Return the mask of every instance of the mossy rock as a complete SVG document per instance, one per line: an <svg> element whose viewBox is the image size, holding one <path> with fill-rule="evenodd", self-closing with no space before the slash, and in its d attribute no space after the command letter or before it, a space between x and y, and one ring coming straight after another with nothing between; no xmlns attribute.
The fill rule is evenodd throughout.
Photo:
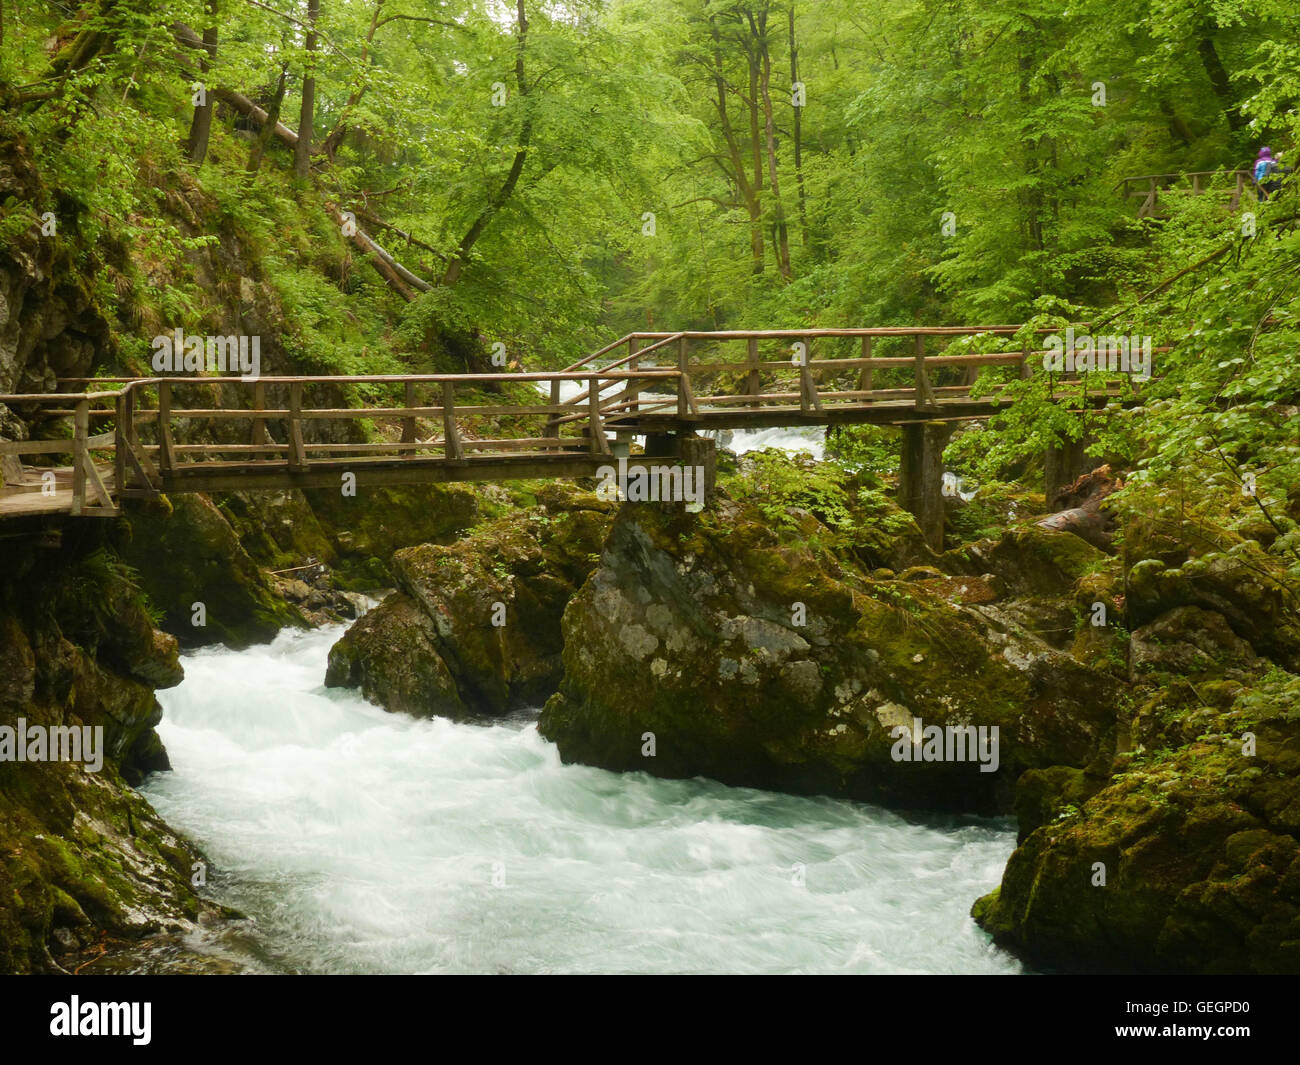
<svg viewBox="0 0 1300 1065"><path fill-rule="evenodd" d="M317 522L334 545L336 575L341 587L365 590L379 583L392 583L387 563L397 549L426 543L448 544L480 521L479 497L473 486L457 484L370 486L360 477L355 496L344 496L341 490L311 489L303 493ZM375 559L381 564L383 572L376 574Z"/></svg>
<svg viewBox="0 0 1300 1065"><path fill-rule="evenodd" d="M274 595L263 574L243 548L233 527L206 496L191 494L135 508L127 514L132 536L123 553L126 560L138 570L150 603L162 613L162 627L187 648L222 642L236 649L271 640L282 627L303 624L300 614L282 599ZM204 625L195 625L195 604L202 604Z"/></svg>
<svg viewBox="0 0 1300 1065"><path fill-rule="evenodd" d="M1300 680L1275 678L1254 692L1239 685L1227 712L1204 706L1197 737L1181 745L1125 757L1107 786L1057 818L1032 829L1009 862L998 891L976 903L973 914L999 943L1046 967L1105 971L1300 974L1300 724L1293 710ZM1036 811L1025 826L1042 817L1043 802L1026 797L1026 808ZM1161 739L1177 744L1180 736L1166 729ZM1219 702L1229 689L1223 685L1210 694Z"/></svg>
<svg viewBox="0 0 1300 1065"><path fill-rule="evenodd" d="M539 506L478 526L471 534L453 545L424 544L396 551L390 566L399 591L355 625L332 650L327 684L360 686L367 697L392 710L459 717L500 714L524 706L539 705L557 688L561 673L561 618L566 604L594 567L614 508L572 485L538 491Z"/></svg>
<svg viewBox="0 0 1300 1065"><path fill-rule="evenodd" d="M1113 743L1114 683L1032 638L997 633L1001 644L988 639L986 617L949 599L952 581L928 572L911 581L876 581L847 565L831 539L802 527L775 528L758 509L721 497L715 507L695 517L675 507L623 507L602 553L601 564L564 613L564 682L544 710L538 726L567 760L670 777L707 775L725 782L800 792L820 792L916 807L1009 810L1014 777L1027 766L1091 762ZM981 774L975 764L894 761L895 726L911 729L914 717L927 724L1000 728L1001 762L998 772ZM646 755L646 734L654 734L654 756Z"/></svg>

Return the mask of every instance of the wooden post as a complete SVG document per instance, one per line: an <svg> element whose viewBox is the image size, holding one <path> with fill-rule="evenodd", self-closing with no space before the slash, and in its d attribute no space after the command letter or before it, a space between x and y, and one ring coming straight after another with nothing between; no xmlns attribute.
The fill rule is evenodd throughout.
<svg viewBox="0 0 1300 1065"><path fill-rule="evenodd" d="M307 465L302 429L301 416L303 385L302 381L295 381L290 384L289 440L290 444L289 468L296 471L306 469Z"/></svg>
<svg viewBox="0 0 1300 1065"><path fill-rule="evenodd" d="M255 417L252 422L250 443L255 445L260 444L270 443L271 439L266 427L265 418ZM252 408L257 412L265 409L265 383L259 380L254 383L253 392Z"/></svg>
<svg viewBox="0 0 1300 1065"><path fill-rule="evenodd" d="M903 425L903 445L900 464L898 499L901 506L914 516L928 544L936 551L942 551L945 511L942 493L943 451L953 429L952 423L936 422L914 422Z"/></svg>
<svg viewBox="0 0 1300 1065"><path fill-rule="evenodd" d="M444 379L442 387L442 397L444 437L444 452L446 460L463 461L464 455L454 416L454 382ZM558 382L553 382L553 390L558 389Z"/></svg>
<svg viewBox="0 0 1300 1065"><path fill-rule="evenodd" d="M688 358L688 339L682 335L678 340L677 366L680 376L677 385L677 416L685 419L691 405L689 379L687 372Z"/></svg>
<svg viewBox="0 0 1300 1065"><path fill-rule="evenodd" d="M1192 175L1193 191L1194 195L1198 195L1201 193L1200 180L1200 173L1193 173Z"/></svg>
<svg viewBox="0 0 1300 1065"><path fill-rule="evenodd" d="M873 391L873 368L868 365L860 368L858 383L858 391ZM861 358L866 359L872 359L873 339L872 335L864 335L861 342Z"/></svg>
<svg viewBox="0 0 1300 1065"><path fill-rule="evenodd" d="M1031 351L1029 339L1026 339L1023 343L1021 360L1019 366L1019 375L1021 380L1029 380L1032 376L1032 370L1029 364L1029 359Z"/></svg>
<svg viewBox="0 0 1300 1065"><path fill-rule="evenodd" d="M165 475L174 469L174 455L170 424L171 412L171 381L163 380L158 383L158 418L159 464L161 470Z"/></svg>
<svg viewBox="0 0 1300 1065"><path fill-rule="evenodd" d="M761 392L761 382L759 368L759 342L757 337L749 337L747 341L747 352L746 363L748 370L746 377L746 394L757 398ZM760 401L756 398L750 405L755 407L760 406Z"/></svg>
<svg viewBox="0 0 1300 1065"><path fill-rule="evenodd" d="M88 453L86 449L89 419L89 400L83 399L77 402L74 414L73 458L72 479L72 503L70 513L74 516L81 515L84 507L86 478L85 463Z"/></svg>
<svg viewBox="0 0 1300 1065"><path fill-rule="evenodd" d="M806 413L821 412L822 407L810 366L810 344L805 346L800 364L800 398L801 412Z"/></svg>
<svg viewBox="0 0 1300 1065"><path fill-rule="evenodd" d="M623 397L624 409L622 413L623 417L634 417L639 411L639 384L635 378L628 378L626 382ZM636 337L630 337L628 343L630 359L627 365L627 369L632 372L639 370L638 341Z"/></svg>
<svg viewBox="0 0 1300 1065"><path fill-rule="evenodd" d="M599 378L589 382L588 397L589 421L588 431L590 435L589 444L589 451L593 454L607 455L611 453L604 433L600 410L600 396L601 390Z"/></svg>
<svg viewBox="0 0 1300 1065"><path fill-rule="evenodd" d="M401 443L412 443L416 441L416 419L413 414L402 419L402 428ZM404 399L405 406L409 411L416 406L416 399L415 382L408 380L405 384ZM404 457L412 452L404 451L400 453Z"/></svg>
<svg viewBox="0 0 1300 1065"><path fill-rule="evenodd" d="M559 414L552 412L548 416L544 432L545 437L559 439L560 433ZM561 382L557 379L551 381L550 394L550 405L554 407L561 404Z"/></svg>
<svg viewBox="0 0 1300 1065"><path fill-rule="evenodd" d="M925 335L918 332L915 336L915 408L920 409L934 408L936 406L925 365Z"/></svg>
<svg viewBox="0 0 1300 1065"><path fill-rule="evenodd" d="M114 478L116 490L120 493L126 485L126 474L127 464L126 453L127 447L124 427L129 414L130 406L131 388L128 383L117 396L115 401L116 413L114 432Z"/></svg>

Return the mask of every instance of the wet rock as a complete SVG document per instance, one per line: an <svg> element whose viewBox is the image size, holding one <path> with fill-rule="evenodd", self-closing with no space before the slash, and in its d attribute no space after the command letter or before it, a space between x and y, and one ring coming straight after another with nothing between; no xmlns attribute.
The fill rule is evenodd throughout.
<svg viewBox="0 0 1300 1065"><path fill-rule="evenodd" d="M1198 735L1181 746L1123 757L1106 787L1032 830L1011 858L999 889L976 903L972 914L1001 944L1040 964L1109 971L1221 973L1300 973L1300 734L1292 709L1300 698L1300 682L1291 676L1254 691L1238 686L1226 712L1202 707L1209 714L1197 726Z"/></svg>
<svg viewBox="0 0 1300 1065"><path fill-rule="evenodd" d="M538 493L539 506L515 512L481 527L452 546L421 545L396 552L390 564L399 591L353 626L331 652L329 684L362 686L368 697L392 710L455 716L500 714L522 706L541 704L558 686L561 670L561 618L566 604L592 570L614 507L574 487L554 485Z"/></svg>
<svg viewBox="0 0 1300 1065"><path fill-rule="evenodd" d="M222 642L236 649L271 640L282 627L304 624L301 614L273 592L267 578L243 549L233 528L214 504L203 495L181 495L173 499L131 509L127 518L132 536L122 551L125 558L139 573L142 585L153 605L162 611L162 627L187 648ZM195 625L195 604L202 604L203 625Z"/></svg>
<svg viewBox="0 0 1300 1065"><path fill-rule="evenodd" d="M673 508L625 507L615 523L596 571L564 612L564 681L546 706L538 726L567 760L670 777L706 775L729 783L841 795L931 808L1010 809L1013 778L1027 766L1091 762L1112 743L1115 682L1020 629L946 597L953 580L922 570L907 581L876 580L850 567L825 545L817 521L783 535L759 512L722 499L716 509L695 517ZM896 726L912 731L916 718L925 725L999 728L1000 767L982 774L974 761L895 761Z"/></svg>

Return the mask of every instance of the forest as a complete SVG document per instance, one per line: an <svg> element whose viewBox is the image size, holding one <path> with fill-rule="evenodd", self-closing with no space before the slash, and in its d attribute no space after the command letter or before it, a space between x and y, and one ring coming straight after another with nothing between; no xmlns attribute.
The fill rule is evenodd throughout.
<svg viewBox="0 0 1300 1065"><path fill-rule="evenodd" d="M876 388L906 390L927 329L940 393L974 403L932 456L945 487L928 521L908 497L909 439L888 418L825 418L809 373L800 378L803 437L739 428L716 435L718 498L700 512L592 490L591 479L374 487L356 500L313 482L279 491L162 492L112 518L7 519L16 553L0 574L0 660L13 666L0 718L109 727L109 775L145 864L127 868L77 817L118 824L63 766L0 765L0 962L4 971L168 972L148 943L199 926L223 945L219 961L186 941L184 971L827 971L1300 973L1300 180L1300 10L1293 0L241 0L0 0L0 434L6 485L37 484L53 450L21 466L17 444L89 431L32 399L165 374L214 375L213 342L245 376L472 375L469 408L522 449L537 442L508 411L538 388L483 376L561 371L625 338L728 332L813 331L817 359L852 358L875 329ZM417 900L429 886L396 859L371 903L311 909L352 875L369 838L408 842L411 824L323 819L354 830L324 857L271 841L200 733L225 728L263 780L284 778L284 818L314 825L302 747L363 733L374 706L456 735L394 732L370 752L377 762L425 750L447 795L468 764L495 781L544 764L560 788L606 796L639 833L674 825L665 868L702 868L743 846L700 825L785 825L804 849L772 836L767 863L829 885L879 929L896 920L810 855L849 846L859 871L891 852L889 810L974 818L929 824L935 849L968 845L1002 880L961 872L932 903L941 935L927 953L877 955L819 910L792 908L790 926L842 953L749 954L756 929L781 925L748 879L734 887L754 908L710 917L736 938L710 947L705 926L655 939L691 908L632 879L617 884L647 907L642 925L594 908L565 926L547 923L586 889L532 837L503 858L481 841L511 836L476 806L461 811L482 837L424 841L440 884L494 930L498 911L462 875L471 852L494 883L518 876L539 896L522 920L536 934L484 952ZM979 769L921 753L917 735L946 727L997 744ZM309 742L289 713L274 744L235 707L307 706L325 690ZM446 399L409 414L399 445L458 433ZM356 418L352 437L323 424L306 445L377 447L397 430ZM395 385L347 381L324 406L393 406ZM257 957L229 961L241 913L271 929ZM526 792L509 797L564 839L575 822ZM232 443L194 418L175 428L178 447ZM203 701L226 676L261 685L218 710ZM282 905L261 891L318 877L330 887ZM674 786L711 811L678 824ZM182 360L186 337L208 338L208 364ZM489 756L484 722L515 728ZM618 846L588 839L593 869ZM251 441L290 447L256 420ZM596 786L574 764L622 775ZM592 399L590 449L605 448ZM210 816L202 788L233 804ZM213 866L216 891L190 877ZM321 936L309 961L292 947Z"/></svg>

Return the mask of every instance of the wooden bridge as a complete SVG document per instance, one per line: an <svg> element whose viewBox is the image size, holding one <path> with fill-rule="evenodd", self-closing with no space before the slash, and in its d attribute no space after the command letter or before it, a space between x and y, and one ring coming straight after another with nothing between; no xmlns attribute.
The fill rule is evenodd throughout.
<svg viewBox="0 0 1300 1065"><path fill-rule="evenodd" d="M0 495L0 518L49 515L116 516L123 500L167 493L338 487L349 473L358 485L587 477L643 435L646 455L679 458L695 434L719 429L870 424L902 426L919 451L912 465L938 462L919 431L922 426L987 417L999 410L997 384L990 395L973 396L971 386L979 370L1001 366L1004 380L1042 375L1042 353L1023 343L1015 350L949 353L941 349L957 338L979 336L982 347L1006 346L1020 326L998 326L631 333L562 371L358 376L96 378L61 380L58 393L0 395L0 400L44 438L0 443L6 473ZM1134 397L1113 387L1089 392L1093 406Z"/></svg>

